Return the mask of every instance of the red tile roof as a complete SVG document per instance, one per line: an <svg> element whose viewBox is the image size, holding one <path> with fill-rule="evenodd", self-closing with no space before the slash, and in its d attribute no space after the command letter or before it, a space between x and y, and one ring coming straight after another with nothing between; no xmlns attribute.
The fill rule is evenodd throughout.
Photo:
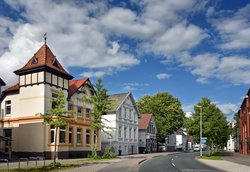
<svg viewBox="0 0 250 172"><path fill-rule="evenodd" d="M3 93L5 93L15 91L19 91L20 85L18 84L15 85L10 87L3 91Z"/></svg>
<svg viewBox="0 0 250 172"><path fill-rule="evenodd" d="M88 78L82 78L84 79L74 80L70 80L69 83L69 91L68 98L69 98L75 93L76 93L79 88L85 84L85 82L89 80Z"/></svg>
<svg viewBox="0 0 250 172"><path fill-rule="evenodd" d="M45 67L49 69L57 72L65 76L69 79L73 79L73 76L66 72L55 56L47 45L46 43L42 45L42 46L34 55L23 67L19 69L14 72L16 74L20 74L40 68L45 68ZM35 60L35 64L34 62Z"/></svg>
<svg viewBox="0 0 250 172"><path fill-rule="evenodd" d="M8 88L3 91L0 97L0 101L2 101L5 96L9 93L17 91L19 91L20 85L18 84L15 85Z"/></svg>
<svg viewBox="0 0 250 172"><path fill-rule="evenodd" d="M141 114L141 117L139 119L139 129L142 130L146 130L148 127L150 121L152 117L152 114Z"/></svg>

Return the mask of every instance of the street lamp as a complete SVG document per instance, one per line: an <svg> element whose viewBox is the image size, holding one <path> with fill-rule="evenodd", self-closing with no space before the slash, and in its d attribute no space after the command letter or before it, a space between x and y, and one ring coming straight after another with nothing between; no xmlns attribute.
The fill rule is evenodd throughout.
<svg viewBox="0 0 250 172"><path fill-rule="evenodd" d="M197 105L197 107L201 108L200 109L200 156L202 156L202 106Z"/></svg>

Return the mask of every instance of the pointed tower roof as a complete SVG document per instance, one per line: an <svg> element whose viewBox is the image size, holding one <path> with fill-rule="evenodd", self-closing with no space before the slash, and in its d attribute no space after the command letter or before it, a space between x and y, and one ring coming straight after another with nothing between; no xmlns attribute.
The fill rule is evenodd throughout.
<svg viewBox="0 0 250 172"><path fill-rule="evenodd" d="M67 79L73 79L73 76L68 73L62 66L50 49L46 43L45 42L42 46L33 56L23 67L13 72L18 75L20 75L34 72L39 71L43 71L45 70L50 72L61 76Z"/></svg>

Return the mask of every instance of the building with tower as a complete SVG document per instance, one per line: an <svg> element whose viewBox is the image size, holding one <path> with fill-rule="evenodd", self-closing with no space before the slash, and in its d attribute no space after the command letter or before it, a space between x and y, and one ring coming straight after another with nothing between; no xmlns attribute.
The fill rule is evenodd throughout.
<svg viewBox="0 0 250 172"><path fill-rule="evenodd" d="M96 139L96 134L100 133L90 129L90 113L94 106L83 101L83 97L87 96L94 95L92 84L88 78L84 78L77 80L73 80L73 76L66 71L45 42L23 67L13 72L19 77L19 82L15 85L8 88L3 91L0 98L1 106L1 116L0 120L1 124L0 132L0 136L12 139L11 144L5 144L4 142L0 142L0 151L5 154L10 152L16 156L22 157L35 156L44 156L47 158L51 158L53 153L55 142L55 130L53 126L43 125L43 118L39 114L47 114L52 107L51 99L56 98L60 90L65 94L66 107L73 113L65 114L65 118L73 118L77 121L70 124L64 128L60 128L58 136L58 158L70 158L87 156L91 152L90 144L98 142L100 151L100 141Z"/></svg>

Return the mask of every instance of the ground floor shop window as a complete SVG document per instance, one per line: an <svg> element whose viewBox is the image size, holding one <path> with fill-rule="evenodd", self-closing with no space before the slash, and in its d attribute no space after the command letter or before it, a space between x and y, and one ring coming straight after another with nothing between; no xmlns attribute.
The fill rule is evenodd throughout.
<svg viewBox="0 0 250 172"><path fill-rule="evenodd" d="M77 144L82 144L82 140L81 142L82 138L82 129L81 128L77 128Z"/></svg>
<svg viewBox="0 0 250 172"><path fill-rule="evenodd" d="M54 143L55 141L55 127L56 126L52 125L50 127L50 143Z"/></svg>
<svg viewBox="0 0 250 172"><path fill-rule="evenodd" d="M90 129L86 129L86 144L90 144Z"/></svg>
<svg viewBox="0 0 250 172"><path fill-rule="evenodd" d="M59 142L62 143L66 143L66 131L65 127L61 127L59 131Z"/></svg>

